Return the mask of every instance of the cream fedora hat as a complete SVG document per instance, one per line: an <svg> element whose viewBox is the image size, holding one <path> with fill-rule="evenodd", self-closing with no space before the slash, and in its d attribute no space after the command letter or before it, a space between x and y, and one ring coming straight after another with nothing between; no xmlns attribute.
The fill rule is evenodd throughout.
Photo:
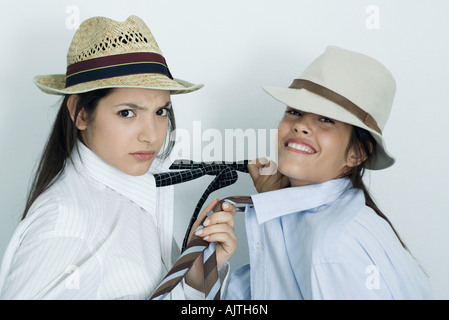
<svg viewBox="0 0 449 320"><path fill-rule="evenodd" d="M126 21L120 22L104 17L95 17L85 20L80 26L73 38L67 54L67 67L66 74L39 75L34 78L35 84L45 93L62 95L69 94L75 94L104 88L127 87L169 90L174 94L186 93L198 90L204 85L198 85L172 77L158 44L146 24L138 16L130 16Z"/></svg>
<svg viewBox="0 0 449 320"><path fill-rule="evenodd" d="M279 101L288 106L303 111L321 115L353 125L367 130L378 143L376 151L366 163L368 169L378 170L390 167L396 161L387 151L385 142L382 133L390 113L396 89L395 81L391 73L378 61L365 55L333 46L329 46L322 55L312 62L298 78L293 81L289 88L263 87L266 92Z"/></svg>

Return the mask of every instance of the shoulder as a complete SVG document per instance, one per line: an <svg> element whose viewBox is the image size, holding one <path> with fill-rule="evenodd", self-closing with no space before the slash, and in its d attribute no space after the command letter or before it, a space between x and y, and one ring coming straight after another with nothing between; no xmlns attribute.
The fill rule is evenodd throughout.
<svg viewBox="0 0 449 320"><path fill-rule="evenodd" d="M312 260L319 263L324 261L341 262L356 264L358 262L367 267L375 261L384 260L386 254L395 254L399 256L407 255L389 223L372 209L365 204L365 199L362 191L357 189L352 189L347 191L342 197L323 212L323 216L310 235L312 239L310 251L313 256Z"/></svg>
<svg viewBox="0 0 449 320"><path fill-rule="evenodd" d="M392 231L387 222L376 214L371 208L366 206L364 196L362 191L357 189L349 189L340 198L329 206L325 208L320 212L312 213L310 219L313 220L309 229L310 245L310 252L313 256L311 260L317 263L327 261L340 262L346 259L348 255L353 256L359 256L365 254L367 249L376 243L376 245L383 244L378 241L388 235L388 240L392 241L397 240L391 237Z"/></svg>
<svg viewBox="0 0 449 320"><path fill-rule="evenodd" d="M302 226L301 250L296 249L300 242L296 241L296 247L292 246L289 255L295 257L296 266L302 273L311 277L312 288L319 288L319 292L337 295L329 297L381 297L385 298L398 297L421 297L426 289L426 282L421 270L410 254L402 246L393 230L387 221L381 217L371 208L366 206L363 191L355 189L350 189L340 198L329 206L319 211L308 214L306 224ZM375 287L379 290L366 290ZM334 290L343 286L345 289Z"/></svg>
<svg viewBox="0 0 449 320"><path fill-rule="evenodd" d="M25 219L20 223L26 226L26 233L30 236L48 237L49 236L70 236L82 238L86 238L88 234L95 234L95 226L101 225L101 220L105 218L108 206L113 206L118 197L110 196L111 191L81 174L72 166L68 166L58 179L43 193L37 198L31 207Z"/></svg>

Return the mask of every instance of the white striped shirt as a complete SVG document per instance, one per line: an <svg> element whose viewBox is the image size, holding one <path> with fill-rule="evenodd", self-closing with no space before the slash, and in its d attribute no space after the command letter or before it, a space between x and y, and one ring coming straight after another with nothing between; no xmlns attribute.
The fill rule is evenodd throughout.
<svg viewBox="0 0 449 320"><path fill-rule="evenodd" d="M0 273L0 298L5 299L145 299L149 297L179 254L179 250L173 238L173 186L156 188L153 173L167 171L167 165L156 159L147 175L139 176L130 176L104 162L81 143L77 143L81 153L73 150L73 164L69 159L62 174L49 189L38 197L15 232L4 255ZM202 298L196 290L182 284L173 290L169 299Z"/></svg>

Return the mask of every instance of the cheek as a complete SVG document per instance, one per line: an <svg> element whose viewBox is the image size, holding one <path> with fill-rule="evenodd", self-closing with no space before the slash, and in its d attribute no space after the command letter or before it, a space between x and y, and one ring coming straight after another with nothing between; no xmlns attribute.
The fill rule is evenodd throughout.
<svg viewBox="0 0 449 320"><path fill-rule="evenodd" d="M99 128L98 133L99 131L99 136L101 136L105 143L110 144L115 141L119 141L123 139L127 134L127 130L125 130L120 126L116 125L112 122L106 122L100 127Z"/></svg>
<svg viewBox="0 0 449 320"><path fill-rule="evenodd" d="M330 136L325 136L321 138L320 144L325 152L325 158L330 165L334 170L339 171L344 168L347 162L346 159L346 151L349 138L347 140L345 136L338 136L328 135Z"/></svg>
<svg viewBox="0 0 449 320"><path fill-rule="evenodd" d="M154 149L159 153L161 151L168 134L168 122L160 119L156 119L156 121L153 121L151 125L152 127L152 134L151 136L152 140L151 144Z"/></svg>
<svg viewBox="0 0 449 320"><path fill-rule="evenodd" d="M158 141L163 143L165 140L166 136L168 132L168 120L164 120L166 121L162 121L162 122L157 128Z"/></svg>
<svg viewBox="0 0 449 320"><path fill-rule="evenodd" d="M114 149L115 147L119 147L123 145L123 141L126 141L130 135L130 128L127 128L118 122L112 117L104 117L96 119L89 129L90 134L89 135L92 146L96 149L108 153Z"/></svg>
<svg viewBox="0 0 449 320"><path fill-rule="evenodd" d="M286 136L289 134L290 130L289 126L288 125L285 121L281 121L278 127L278 132L277 130L278 138L278 149L282 147L283 145L283 141L285 141Z"/></svg>

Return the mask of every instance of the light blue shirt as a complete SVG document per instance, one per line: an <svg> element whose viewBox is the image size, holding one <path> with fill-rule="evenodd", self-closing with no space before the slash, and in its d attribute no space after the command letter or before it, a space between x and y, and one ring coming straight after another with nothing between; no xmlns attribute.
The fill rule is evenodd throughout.
<svg viewBox="0 0 449 320"><path fill-rule="evenodd" d="M242 267L232 274L227 288L226 299L401 299L432 299L431 292L427 277L413 257L402 246L388 223L365 204L365 199L362 191L351 187L350 179L342 178L328 181L322 184L290 188L263 193L252 196L254 206L247 206L245 214L250 260L250 264Z"/></svg>

